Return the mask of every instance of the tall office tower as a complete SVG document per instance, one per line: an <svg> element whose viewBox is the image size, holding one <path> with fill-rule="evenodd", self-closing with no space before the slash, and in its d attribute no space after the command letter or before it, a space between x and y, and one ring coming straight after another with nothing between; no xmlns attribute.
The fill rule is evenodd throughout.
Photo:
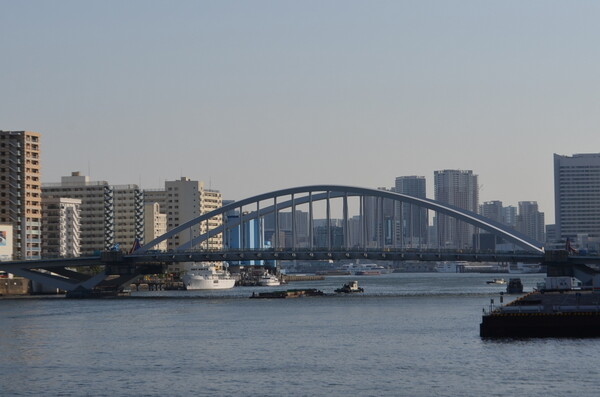
<svg viewBox="0 0 600 397"><path fill-rule="evenodd" d="M165 188L164 209L167 214L167 229L169 230L197 217L222 207L222 199L219 191L204 188L204 183L199 181L193 181L183 176L180 180L170 181L165 181ZM210 229L214 229L222 225L222 216L218 215L205 222L195 225L169 239L167 245L169 249L175 249L194 238L204 234ZM205 242L198 248L213 249L221 249L223 242L222 234L218 234ZM160 195L156 194L152 196L158 200Z"/></svg>
<svg viewBox="0 0 600 397"><path fill-rule="evenodd" d="M355 248L363 246L362 239L362 223L360 215L356 215L348 219L348 248Z"/></svg>
<svg viewBox="0 0 600 397"><path fill-rule="evenodd" d="M42 216L40 170L40 133L21 131L0 131L0 223L7 223L13 225L13 255L15 259L38 259L41 254L41 220Z"/></svg>
<svg viewBox="0 0 600 397"><path fill-rule="evenodd" d="M401 232L397 237L399 245L405 247L422 247L427 245L428 237L428 213L427 209L415 205L404 203L397 203L396 215L401 225ZM422 176L404 176L395 178L395 192L419 198L426 198L426 179Z"/></svg>
<svg viewBox="0 0 600 397"><path fill-rule="evenodd" d="M162 235L167 232L167 215L160 212L160 205L157 201L152 203L146 203L144 206L144 235L145 243L149 242ZM163 241L153 248L157 250L167 250L167 241Z"/></svg>
<svg viewBox="0 0 600 397"><path fill-rule="evenodd" d="M574 241L579 235L586 235L588 239L596 240L600 238L600 153L594 154L575 154L571 156L565 156L554 154L554 174L555 208L556 236L563 241L569 238Z"/></svg>
<svg viewBox="0 0 600 397"><path fill-rule="evenodd" d="M545 230L544 213L539 211L537 202L533 201L522 201L518 203L519 210L517 218L517 230L522 233L542 243L545 241Z"/></svg>
<svg viewBox="0 0 600 397"><path fill-rule="evenodd" d="M488 201L481 204L479 213L483 216L500 223L504 223L503 212L504 207L501 201Z"/></svg>
<svg viewBox="0 0 600 397"><path fill-rule="evenodd" d="M362 213L364 218L363 223L363 233L364 235L363 242L368 247L388 247L393 246L394 235L398 235L398 229L395 224L399 217L395 215L395 201L388 199L383 199L378 197L368 196L364 198ZM379 187L378 190L387 191L394 191L394 189L388 189L384 187Z"/></svg>
<svg viewBox="0 0 600 397"><path fill-rule="evenodd" d="M435 199L443 203L474 212L478 211L478 176L473 174L472 170L444 170L435 172L434 177ZM461 249L472 247L473 236L475 232L474 226L444 215L436 214L436 218L439 246L445 248Z"/></svg>
<svg viewBox="0 0 600 397"><path fill-rule="evenodd" d="M144 232L143 195L141 189L136 185L113 186L104 181L90 181L88 176L82 175L78 172L73 172L71 176L63 176L60 183L50 183L42 185L42 195L44 200L51 198L72 198L81 200L81 255L88 255L97 251L108 250L118 248L123 251L128 251L133 245L136 239L140 241L144 241L143 230Z"/></svg>
<svg viewBox="0 0 600 397"><path fill-rule="evenodd" d="M42 231L43 235L42 246L42 253L43 257L79 257L81 253L80 242L80 210L81 200L77 199L63 198L49 198L42 201Z"/></svg>

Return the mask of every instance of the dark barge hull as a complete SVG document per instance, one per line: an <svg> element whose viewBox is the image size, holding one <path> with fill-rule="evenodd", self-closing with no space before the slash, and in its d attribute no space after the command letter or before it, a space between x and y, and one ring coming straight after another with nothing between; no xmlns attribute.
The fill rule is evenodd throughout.
<svg viewBox="0 0 600 397"><path fill-rule="evenodd" d="M480 327L480 336L492 338L517 337L600 337L600 312L573 312L571 313L520 313L484 315Z"/></svg>
<svg viewBox="0 0 600 397"><path fill-rule="evenodd" d="M306 296L322 296L325 294L321 291L316 289L292 289L294 290L264 292L257 294L253 293L249 298L256 299L274 299L296 298Z"/></svg>

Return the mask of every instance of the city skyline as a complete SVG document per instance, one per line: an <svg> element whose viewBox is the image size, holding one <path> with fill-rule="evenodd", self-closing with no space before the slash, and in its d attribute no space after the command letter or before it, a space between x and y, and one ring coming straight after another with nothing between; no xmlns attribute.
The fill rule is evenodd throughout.
<svg viewBox="0 0 600 397"><path fill-rule="evenodd" d="M142 1L89 3L67 1L55 3L2 1L0 52L6 60L0 80L4 95L0 99L0 130L33 131L42 134L41 182L50 183L78 170L94 179L117 184L137 183L144 188L161 187L165 181L187 176L220 190L224 198L236 200L281 188L324 183L369 187L392 186L397 175L425 175L430 198L434 171L446 169L473 170L479 177L481 202L498 200L515 206L519 201L537 201L549 224L554 222L553 154L567 155L600 152L600 116L596 111L600 57L594 41L599 32L600 5L586 2L505 2L485 5L474 1L455 2L331 2L179 2L175 4Z"/></svg>

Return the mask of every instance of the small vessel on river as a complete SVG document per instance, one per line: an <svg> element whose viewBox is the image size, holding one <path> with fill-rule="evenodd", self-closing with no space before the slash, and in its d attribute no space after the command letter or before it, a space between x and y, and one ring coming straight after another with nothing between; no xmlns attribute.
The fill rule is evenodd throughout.
<svg viewBox="0 0 600 397"><path fill-rule="evenodd" d="M336 293L351 293L364 292L363 288L358 286L358 281L351 281L347 283L343 285L344 286L335 290Z"/></svg>
<svg viewBox="0 0 600 397"><path fill-rule="evenodd" d="M262 277L259 278L258 283L261 286L279 286L281 283L279 279L279 278L274 275L269 273L265 273Z"/></svg>

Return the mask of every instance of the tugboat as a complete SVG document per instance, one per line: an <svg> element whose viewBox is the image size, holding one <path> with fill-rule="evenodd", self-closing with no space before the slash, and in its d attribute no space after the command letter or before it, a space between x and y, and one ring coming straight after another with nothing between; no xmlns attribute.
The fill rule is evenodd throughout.
<svg viewBox="0 0 600 397"><path fill-rule="evenodd" d="M522 293L523 291L523 286L520 278L510 278L507 287L507 293L509 294L513 294Z"/></svg>
<svg viewBox="0 0 600 397"><path fill-rule="evenodd" d="M358 281L351 281L351 282L344 284L343 287L339 288L334 291L337 293L347 293L364 292L364 290L362 287L358 287Z"/></svg>
<svg viewBox="0 0 600 397"><path fill-rule="evenodd" d="M506 284L506 281L504 279L500 278L496 278L496 279L486 281L487 284Z"/></svg>

